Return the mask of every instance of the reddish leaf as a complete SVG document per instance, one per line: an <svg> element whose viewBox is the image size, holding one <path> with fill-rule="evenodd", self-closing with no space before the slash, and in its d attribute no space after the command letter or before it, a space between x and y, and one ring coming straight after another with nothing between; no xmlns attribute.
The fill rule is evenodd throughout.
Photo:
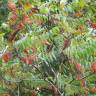
<svg viewBox="0 0 96 96"><path fill-rule="evenodd" d="M45 45L51 45L49 41L48 40L44 40L43 43Z"/></svg>
<svg viewBox="0 0 96 96"><path fill-rule="evenodd" d="M17 26L15 31L9 34L8 39L8 41L13 42L11 41L15 40L15 38L17 34L20 30L24 28L24 25L21 21Z"/></svg>
<svg viewBox="0 0 96 96"><path fill-rule="evenodd" d="M31 8L31 12L34 13L38 13L39 11L39 9L35 7L33 8Z"/></svg>
<svg viewBox="0 0 96 96"><path fill-rule="evenodd" d="M23 22L21 22L17 25L16 29L17 27L17 30L20 30L24 28L24 26Z"/></svg>
<svg viewBox="0 0 96 96"><path fill-rule="evenodd" d="M17 20L17 15L15 14L11 16L10 19L10 20L15 21Z"/></svg>
<svg viewBox="0 0 96 96"><path fill-rule="evenodd" d="M76 79L77 80L81 80L82 78L83 77L79 74L77 74Z"/></svg>
<svg viewBox="0 0 96 96"><path fill-rule="evenodd" d="M81 79L81 86L84 87L86 86L86 82L85 79Z"/></svg>
<svg viewBox="0 0 96 96"><path fill-rule="evenodd" d="M24 49L24 51L27 55L28 53L28 51L31 50L33 51L33 53L37 51L37 48L35 47L31 47L33 48L28 48Z"/></svg>
<svg viewBox="0 0 96 96"><path fill-rule="evenodd" d="M85 26L81 25L79 27L78 25L77 31L83 32L84 31L84 27Z"/></svg>
<svg viewBox="0 0 96 96"><path fill-rule="evenodd" d="M91 27L94 29L96 29L96 23L91 23Z"/></svg>
<svg viewBox="0 0 96 96"><path fill-rule="evenodd" d="M91 71L94 73L96 73L96 63L95 63L91 65Z"/></svg>
<svg viewBox="0 0 96 96"><path fill-rule="evenodd" d="M90 24L90 26L94 29L96 29L96 23L95 23L90 20L85 21L89 24Z"/></svg>
<svg viewBox="0 0 96 96"><path fill-rule="evenodd" d="M36 55L32 55L32 56L23 57L19 57L19 59L23 62L27 64L32 64L35 60L36 62L37 58Z"/></svg>
<svg viewBox="0 0 96 96"><path fill-rule="evenodd" d="M8 52L6 52L2 57L2 59L5 61L3 62L7 62L6 63L12 59L12 53Z"/></svg>
<svg viewBox="0 0 96 96"><path fill-rule="evenodd" d="M68 48L69 47L71 43L70 39L66 39L64 42L64 49Z"/></svg>
<svg viewBox="0 0 96 96"><path fill-rule="evenodd" d="M90 89L90 93L92 94L96 94L96 87L94 87Z"/></svg>
<svg viewBox="0 0 96 96"><path fill-rule="evenodd" d="M23 20L24 24L32 24L32 19L31 21L30 17L26 14L23 15Z"/></svg>
<svg viewBox="0 0 96 96"><path fill-rule="evenodd" d="M37 96L37 92L34 90L33 89L31 96Z"/></svg>

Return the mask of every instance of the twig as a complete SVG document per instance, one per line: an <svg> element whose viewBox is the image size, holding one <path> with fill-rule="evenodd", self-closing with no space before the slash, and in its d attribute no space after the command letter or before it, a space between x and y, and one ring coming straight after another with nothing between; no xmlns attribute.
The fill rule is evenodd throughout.
<svg viewBox="0 0 96 96"><path fill-rule="evenodd" d="M84 79L93 75L93 74L94 73L90 74L81 78L80 80ZM76 79L72 79L69 83L70 84Z"/></svg>
<svg viewBox="0 0 96 96"><path fill-rule="evenodd" d="M51 82L47 79L44 80L48 82L53 86L53 87L57 89L60 95L61 96L62 94L58 88Z"/></svg>

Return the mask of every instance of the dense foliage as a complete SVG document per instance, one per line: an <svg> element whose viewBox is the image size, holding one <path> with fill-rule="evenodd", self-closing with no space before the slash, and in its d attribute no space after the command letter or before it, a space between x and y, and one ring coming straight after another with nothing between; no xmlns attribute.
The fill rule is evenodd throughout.
<svg viewBox="0 0 96 96"><path fill-rule="evenodd" d="M0 0L0 57L0 96L91 96L96 95L96 49L95 51L96 45L96 1L94 0Z"/></svg>

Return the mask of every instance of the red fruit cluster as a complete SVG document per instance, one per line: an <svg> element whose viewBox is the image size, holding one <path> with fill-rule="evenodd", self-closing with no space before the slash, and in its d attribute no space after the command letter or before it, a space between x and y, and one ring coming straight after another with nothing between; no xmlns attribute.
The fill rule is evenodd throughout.
<svg viewBox="0 0 96 96"><path fill-rule="evenodd" d="M94 30L96 30L96 23L91 21L92 20L87 20L87 21Z"/></svg>
<svg viewBox="0 0 96 96"><path fill-rule="evenodd" d="M96 63L95 63L91 65L91 71L94 73L96 73Z"/></svg>
<svg viewBox="0 0 96 96"><path fill-rule="evenodd" d="M9 10L15 12L16 10L16 4L12 2L8 2L8 6Z"/></svg>
<svg viewBox="0 0 96 96"><path fill-rule="evenodd" d="M6 61L6 63L12 59L12 53L8 52L4 53L6 54L3 54L2 59L5 63Z"/></svg>
<svg viewBox="0 0 96 96"><path fill-rule="evenodd" d="M82 68L81 64L76 64L75 67L77 71L81 72Z"/></svg>
<svg viewBox="0 0 96 96"><path fill-rule="evenodd" d="M94 29L96 29L96 23L91 23L91 27Z"/></svg>

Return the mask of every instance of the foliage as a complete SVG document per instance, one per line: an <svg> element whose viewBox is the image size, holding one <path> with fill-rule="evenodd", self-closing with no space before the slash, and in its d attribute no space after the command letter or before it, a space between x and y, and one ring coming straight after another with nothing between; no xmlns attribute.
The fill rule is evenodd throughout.
<svg viewBox="0 0 96 96"><path fill-rule="evenodd" d="M96 35L96 8L95 10L96 0L1 0L0 3L0 42L1 40L0 49L0 93L5 96L6 94L9 96L82 96L88 96L96 93L96 79L95 81L96 75L96 54L95 47L96 39L95 41Z"/></svg>

